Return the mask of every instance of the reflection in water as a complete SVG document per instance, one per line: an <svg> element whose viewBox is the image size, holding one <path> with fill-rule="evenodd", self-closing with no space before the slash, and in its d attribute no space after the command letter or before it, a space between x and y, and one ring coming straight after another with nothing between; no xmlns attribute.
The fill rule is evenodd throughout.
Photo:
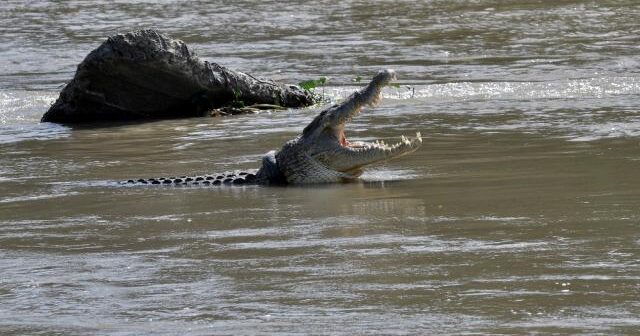
<svg viewBox="0 0 640 336"><path fill-rule="evenodd" d="M0 334L208 335L213 334L448 334L479 333L634 334L639 324L639 250L638 105L637 17L640 9L635 1L578 4L574 2L502 3L486 2L332 1L284 5L271 2L113 2L79 1L30 3L7 1L0 3L0 167ZM79 128L37 123L82 58L111 33L152 26L189 43L202 57L242 71L292 82L328 75L329 85L317 91L333 102L344 98L380 67L397 69L401 86L386 88L381 107L364 110L345 131L352 140L386 139L418 131L425 135L424 147L413 154L366 171L361 182L326 186L286 187L154 188L120 187L112 182L130 178L203 173L258 167L261 155L293 137L317 114L318 107L227 118L206 118Z"/></svg>

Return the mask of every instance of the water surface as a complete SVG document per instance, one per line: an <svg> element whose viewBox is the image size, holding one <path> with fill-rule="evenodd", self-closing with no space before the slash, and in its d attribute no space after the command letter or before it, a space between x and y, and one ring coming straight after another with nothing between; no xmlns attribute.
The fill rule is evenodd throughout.
<svg viewBox="0 0 640 336"><path fill-rule="evenodd" d="M65 335L358 334L635 334L640 326L640 175L640 48L640 5L635 1L572 1L534 2L477 0L460 1L224 2L140 1L7 1L0 3L0 332L4 335L55 334ZM114 187L112 181L130 178L203 173L256 167L262 155L298 134L322 107L226 118L200 118L94 128L77 128L37 122L84 56L112 33L152 27L187 42L202 58L242 71L293 83L321 76L330 77L328 86L317 91L334 103L345 97L383 67L398 71L400 87L386 88L381 106L366 110L346 129L349 139L390 141L420 131L424 136L424 146L414 154L366 170L361 183L305 187L140 188Z"/></svg>

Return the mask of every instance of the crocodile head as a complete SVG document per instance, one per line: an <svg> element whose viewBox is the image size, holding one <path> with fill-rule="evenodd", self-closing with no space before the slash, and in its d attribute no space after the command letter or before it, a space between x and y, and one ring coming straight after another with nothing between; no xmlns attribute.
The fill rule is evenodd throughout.
<svg viewBox="0 0 640 336"><path fill-rule="evenodd" d="M419 148L422 143L420 132L411 138L401 136L400 141L394 144L387 144L383 141L368 142L358 141L349 141L345 135L345 125L359 114L365 106L376 106L380 101L382 88L396 78L394 70L385 70L378 73L367 86L351 95L343 102L323 110L303 131L302 135L289 146L295 146L304 151L306 170L314 170L300 175L300 168L284 167L283 171L289 183L310 183L331 182L358 177L362 172L363 167L377 162L389 160L412 152ZM283 166L287 160L286 155L293 153L285 148L278 154L279 166ZM300 159L295 161L300 164Z"/></svg>

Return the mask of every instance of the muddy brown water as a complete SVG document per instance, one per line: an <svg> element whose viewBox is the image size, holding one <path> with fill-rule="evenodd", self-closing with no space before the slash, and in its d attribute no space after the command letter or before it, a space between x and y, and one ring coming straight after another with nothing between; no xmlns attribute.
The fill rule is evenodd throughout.
<svg viewBox="0 0 640 336"><path fill-rule="evenodd" d="M0 9L0 334L12 335L423 334L637 334L640 330L640 94L639 5L634 1L575 1L531 2L479 1L369 2L195 2L5 1ZM131 178L204 173L257 167L261 155L295 136L322 107L226 118L200 118L94 128L74 128L37 122L86 53L111 33L153 26L190 44L202 57L236 69L292 82L328 75L329 85L317 91L330 101L340 101L380 68L395 68L401 86L386 89L381 106L366 110L347 127L347 137L355 140L394 139L420 131L424 137L423 148L409 156L367 169L360 183L302 187L138 188L114 186L113 181Z"/></svg>

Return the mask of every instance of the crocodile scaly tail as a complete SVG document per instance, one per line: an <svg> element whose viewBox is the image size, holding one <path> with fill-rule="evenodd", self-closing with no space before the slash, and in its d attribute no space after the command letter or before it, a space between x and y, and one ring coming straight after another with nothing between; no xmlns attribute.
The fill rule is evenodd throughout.
<svg viewBox="0 0 640 336"><path fill-rule="evenodd" d="M231 185L239 185L254 184L258 182L256 174L258 170L251 170L247 171L240 171L228 172L217 174L211 174L195 176L165 177L142 179L121 181L120 184L139 185L156 185L179 186L204 186Z"/></svg>

